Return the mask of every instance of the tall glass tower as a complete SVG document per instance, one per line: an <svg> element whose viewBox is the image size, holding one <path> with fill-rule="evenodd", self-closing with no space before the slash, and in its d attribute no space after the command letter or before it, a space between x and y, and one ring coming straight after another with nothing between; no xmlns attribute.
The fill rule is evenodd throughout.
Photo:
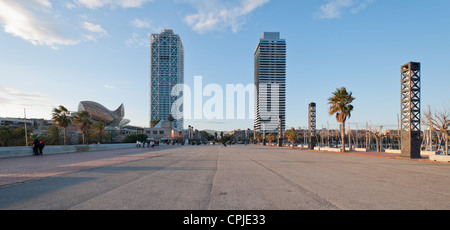
<svg viewBox="0 0 450 230"><path fill-rule="evenodd" d="M256 49L254 56L254 66L255 96L254 129L257 131L263 131L271 133L274 133L278 131L278 124L281 123L281 130L285 130L286 102L286 43L285 39L280 39L280 32L264 32Z"/></svg>
<svg viewBox="0 0 450 230"><path fill-rule="evenodd" d="M178 109L172 111L172 106L181 96L171 96L172 88L178 84L184 84L184 49L179 35L174 34L173 30L165 29L159 34L152 34L150 38L150 122L156 120L167 121L170 114L175 118L173 125L175 130L182 130L184 121L183 117L182 110Z"/></svg>

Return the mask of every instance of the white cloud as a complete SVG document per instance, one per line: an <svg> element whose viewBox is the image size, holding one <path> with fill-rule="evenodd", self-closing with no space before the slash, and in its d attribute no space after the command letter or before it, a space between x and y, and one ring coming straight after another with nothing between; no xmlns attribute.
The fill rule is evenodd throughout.
<svg viewBox="0 0 450 230"><path fill-rule="evenodd" d="M333 0L326 4L321 6L320 9L320 13L319 17L322 19L327 19L340 18L342 13L342 10L354 4L352 0Z"/></svg>
<svg viewBox="0 0 450 230"><path fill-rule="evenodd" d="M55 106L55 102L47 97L41 95L24 92L16 89L10 88L4 88L0 87L0 105L5 106L13 106L34 107L38 107L51 108Z"/></svg>
<svg viewBox="0 0 450 230"><path fill-rule="evenodd" d="M109 85L103 85L104 88L113 89L116 87Z"/></svg>
<svg viewBox="0 0 450 230"><path fill-rule="evenodd" d="M319 12L316 13L316 17L320 19L334 19L341 18L342 14L347 10L351 10L351 13L355 14L366 8L369 4L374 2L374 0L329 0L327 4L321 6Z"/></svg>
<svg viewBox="0 0 450 230"><path fill-rule="evenodd" d="M184 19L186 23L199 33L216 30L221 30L226 28L230 28L235 33L239 31L241 27L245 22L245 16L270 1L268 0L242 0L231 2L225 2L218 0L185 0L194 6L198 12L194 14L187 15Z"/></svg>
<svg viewBox="0 0 450 230"><path fill-rule="evenodd" d="M141 29L142 28L150 28L151 26L151 22L147 19L142 19L144 20L138 19L137 18L135 19L131 22L131 24L133 27Z"/></svg>
<svg viewBox="0 0 450 230"><path fill-rule="evenodd" d="M350 11L355 14L362 10L364 10L367 6L375 1L376 0L367 0L360 2Z"/></svg>
<svg viewBox="0 0 450 230"><path fill-rule="evenodd" d="M58 28L58 25L54 23L49 15L51 11L51 3L46 0L0 0L0 22L3 26L4 32L8 33L14 36L19 37L35 45L46 45L56 49L58 45L74 45L79 43L79 40L68 38L61 33Z"/></svg>
<svg viewBox="0 0 450 230"><path fill-rule="evenodd" d="M91 32L98 33L105 35L109 34L100 26L102 25L98 25L88 22L83 22L83 28Z"/></svg>
<svg viewBox="0 0 450 230"><path fill-rule="evenodd" d="M52 7L50 2L47 0L32 0L39 4L45 7L50 8Z"/></svg>
<svg viewBox="0 0 450 230"><path fill-rule="evenodd" d="M27 91L11 88L4 87L0 87L0 105L2 109L0 111L0 116L6 117L24 117L24 109L26 109L26 114L27 118L41 118L50 119L52 109L56 107L61 104L45 95L42 94L30 93Z"/></svg>
<svg viewBox="0 0 450 230"><path fill-rule="evenodd" d="M135 32L133 32L132 37L125 41L126 46L131 48L142 47L149 47L149 42L150 44L149 37L150 36L148 33L146 37L145 37L139 33Z"/></svg>
<svg viewBox="0 0 450 230"><path fill-rule="evenodd" d="M82 23L82 27L86 30L92 33L88 34L86 34L85 37L87 40L91 40L92 41L102 37L107 37L108 35L107 31L104 29L103 29L101 25L99 25L88 22L86 22L86 21Z"/></svg>
<svg viewBox="0 0 450 230"><path fill-rule="evenodd" d="M67 2L65 6L67 7L65 8L71 9L76 8L76 5L72 3L68 2Z"/></svg>
<svg viewBox="0 0 450 230"><path fill-rule="evenodd" d="M133 28L133 32L130 38L125 41L125 45L128 47L132 48L145 47L149 47L150 40L149 42L149 40L151 33L159 33L163 28L168 26L162 24L157 27L155 27L153 22L151 20L147 19L138 19L136 18L130 22Z"/></svg>
<svg viewBox="0 0 450 230"><path fill-rule="evenodd" d="M153 2L153 0L75 0L76 3L85 7L92 9L100 8L108 5L113 7L117 7L117 6L125 8L136 8L140 7L144 4L149 2Z"/></svg>

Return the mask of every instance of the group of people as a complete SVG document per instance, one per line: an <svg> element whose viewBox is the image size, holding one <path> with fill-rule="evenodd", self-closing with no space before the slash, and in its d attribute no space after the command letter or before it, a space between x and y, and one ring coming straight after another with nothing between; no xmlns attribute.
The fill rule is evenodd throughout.
<svg viewBox="0 0 450 230"><path fill-rule="evenodd" d="M34 155L43 155L43 150L45 146L44 142L42 141L37 140L39 139L35 139L33 143L33 149Z"/></svg>
<svg viewBox="0 0 450 230"><path fill-rule="evenodd" d="M155 145L159 145L159 142L157 141L146 141L142 142L138 141L136 143L136 147L138 147L138 148L142 146L143 149L147 144L147 147L152 147L152 149Z"/></svg>

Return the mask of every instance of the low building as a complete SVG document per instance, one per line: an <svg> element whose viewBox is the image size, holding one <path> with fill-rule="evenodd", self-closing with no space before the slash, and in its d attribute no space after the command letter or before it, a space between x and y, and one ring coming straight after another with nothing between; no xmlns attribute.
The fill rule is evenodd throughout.
<svg viewBox="0 0 450 230"><path fill-rule="evenodd" d="M148 128L144 128L144 134L146 134L150 139L159 140L167 140L171 139L176 140L181 140L185 137L183 131L177 131L173 129L173 123L169 121L160 121L159 123L152 127Z"/></svg>

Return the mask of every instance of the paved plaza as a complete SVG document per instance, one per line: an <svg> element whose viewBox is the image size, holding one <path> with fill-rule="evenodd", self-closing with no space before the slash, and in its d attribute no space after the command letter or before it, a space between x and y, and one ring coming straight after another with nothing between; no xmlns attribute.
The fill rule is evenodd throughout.
<svg viewBox="0 0 450 230"><path fill-rule="evenodd" d="M116 150L0 159L0 209L13 210L25 209L30 210L159 210L347 210L450 209L450 165L422 160L399 159L386 156L376 157L351 153L337 153L248 145L237 145L225 147L218 145L200 146L177 146L150 148L139 148Z"/></svg>

